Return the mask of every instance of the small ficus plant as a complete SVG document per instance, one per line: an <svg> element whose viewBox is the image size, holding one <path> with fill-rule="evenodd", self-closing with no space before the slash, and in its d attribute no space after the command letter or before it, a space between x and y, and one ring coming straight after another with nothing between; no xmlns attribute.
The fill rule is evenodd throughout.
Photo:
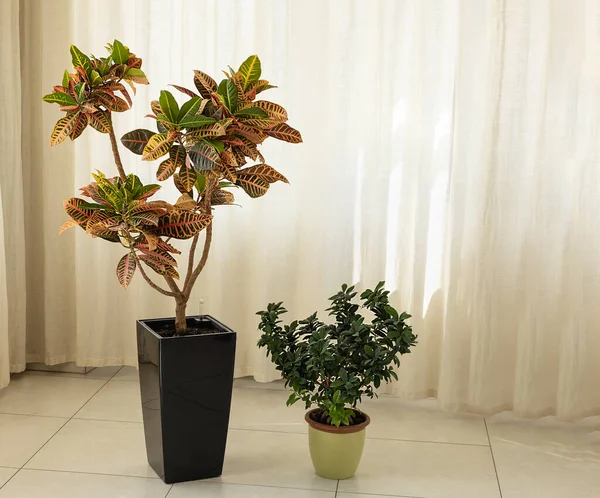
<svg viewBox="0 0 600 498"><path fill-rule="evenodd" d="M355 409L363 396L373 398L381 384L398 378L394 368L400 365L399 356L410 352L411 347L416 344L416 338L406 321L411 316L405 312L400 314L389 304L388 293L384 288L384 282L380 282L373 290L367 289L360 296L361 306L353 301L357 293L352 286L343 285L340 292L329 298L331 305L327 310L336 322L326 325L318 319L316 312L307 318L282 326L281 315L287 312L281 302L268 304L267 310L256 313L262 317L258 328L263 332L257 346L265 349L292 392L287 402L288 406L300 400L308 407L315 404L320 410L318 421L335 426L354 424L357 413ZM370 321L360 314L360 310L371 312Z"/></svg>
<svg viewBox="0 0 600 498"><path fill-rule="evenodd" d="M133 105L126 83L135 95L135 84L148 84L141 60L117 39L107 46L109 56L104 57L88 56L72 45L70 49L75 72L65 71L61 85L55 86L53 92L42 99L47 102L57 103L66 114L56 124L51 135L51 145L78 138L88 126L109 136L118 176L114 177L101 172L92 175L94 181L80 190L84 198L69 198L63 205L70 218L60 230L77 225L91 235L122 246L126 250L117 265L116 274L121 285L126 288L137 269L153 289L176 300L175 328L178 334L186 334L186 307L193 287L207 260L212 239L213 210L218 206L234 204L233 188L241 188L252 198L263 196L273 182L288 180L265 161L257 147L269 137L293 143L302 142L300 133L288 125L286 109L275 103L256 99L259 94L275 86L261 78L261 63L257 55L249 56L236 71L231 67L219 84L204 72L194 71L194 90L175 85L171 85L186 97L181 106L171 92L162 90L158 99L150 103L152 113L147 116L155 121L156 131L138 128L121 137L122 144L145 161L162 160L155 169L158 182L172 180L181 195L174 203L152 199L161 187L157 184L143 185L137 176L124 172L111 114L128 110ZM177 239L192 239L185 276L181 282L176 257L182 253L171 244ZM200 260L194 261L201 231L206 233ZM145 268L164 278L167 288L157 285Z"/></svg>

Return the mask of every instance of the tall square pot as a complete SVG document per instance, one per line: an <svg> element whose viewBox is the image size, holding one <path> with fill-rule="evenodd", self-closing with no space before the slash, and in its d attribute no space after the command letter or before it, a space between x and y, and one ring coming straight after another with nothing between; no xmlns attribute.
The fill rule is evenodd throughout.
<svg viewBox="0 0 600 498"><path fill-rule="evenodd" d="M220 332L210 334L163 337L156 332L174 323L174 318L137 320L137 334L140 384L145 437L148 462L165 483L173 483L219 476L222 472L227 436L233 383L236 337L236 333L210 315L199 317L187 317L188 327L211 326Z"/></svg>

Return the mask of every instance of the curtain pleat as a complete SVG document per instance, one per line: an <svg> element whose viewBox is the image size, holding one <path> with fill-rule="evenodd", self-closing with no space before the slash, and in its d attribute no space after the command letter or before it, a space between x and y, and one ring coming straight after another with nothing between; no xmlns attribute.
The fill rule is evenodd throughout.
<svg viewBox="0 0 600 498"><path fill-rule="evenodd" d="M39 102L69 65L68 46L73 42L86 52L99 53L106 42L119 37L143 58L151 86L139 88L132 111L114 117L118 136L134 128L149 127L149 103L169 82L191 87L193 68L214 74L256 52L263 62L263 76L279 86L264 96L287 107L291 125L302 131L304 144L265 143L264 157L290 179L291 186L276 183L265 197L254 200L236 192L237 205L217 208L210 261L190 299L189 313L210 313L239 332L235 375L252 375L261 382L275 379L277 373L257 348L256 312L271 301L284 301L294 319L328 307L326 301L344 281L363 289L385 279L394 305L409 311L420 343L402 362L399 381L385 390L408 399L436 396L442 408L487 413L508 410L531 417L553 414L569 419L600 413L600 393L593 384L600 376L600 312L595 304L600 296L599 176L600 100L600 5L595 0L521 0L379 1L368 5L361 1L175 0L21 2L21 34L17 33L19 1L12 0L2 29L3 83L0 90L13 95L1 138L11 168L2 167L1 186L4 232L0 262L0 384L6 383L8 370L21 371L26 361L69 362L95 366L136 363L134 319L173 315L173 303L137 278L126 292L119 287L113 272L122 250L73 230L58 238L57 229L65 218L61 202L89 182L92 170L114 173L107 137L87 130L77 141L51 149L46 144L58 111ZM156 166L122 150L125 168L152 183ZM173 201L179 193L168 182L160 193Z"/></svg>

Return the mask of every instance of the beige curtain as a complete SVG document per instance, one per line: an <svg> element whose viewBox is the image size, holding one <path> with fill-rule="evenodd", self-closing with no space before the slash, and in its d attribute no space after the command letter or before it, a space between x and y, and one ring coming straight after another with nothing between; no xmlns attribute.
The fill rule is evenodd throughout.
<svg viewBox="0 0 600 498"><path fill-rule="evenodd" d="M599 154L600 6L596 0L456 0L302 1L76 1L21 1L21 80L23 133L6 143L15 156L1 178L5 260L4 278L8 315L0 320L0 373L9 371L4 345L9 339L11 370L23 369L25 359L53 363L72 360L84 365L135 364L135 318L172 315L173 303L147 288L139 277L128 291L120 289L113 274L120 249L74 232L57 237L57 229L65 218L60 202L89 181L91 170L113 171L106 137L87 130L77 142L49 149L48 135L59 111L39 101L69 64L68 45L73 41L85 51L99 52L106 42L119 37L142 57L151 85L138 91L133 110L117 118L117 133L147 125L148 102L168 83L191 84L192 68L214 73L257 52L263 61L264 76L280 86L269 96L288 108L292 125L303 131L304 145L266 144L263 153L291 180L291 186L275 185L266 197L254 201L238 195L241 208L227 207L217 211L212 258L193 295L190 313L196 312L199 298L206 300L203 309L239 331L236 375L254 375L260 382L274 379L276 373L256 348L256 312L270 301L284 300L293 318L326 308L325 298L346 281L363 288L385 278L395 304L411 312L420 343L400 368L401 380L388 390L409 399L436 396L443 407L488 413L509 408L526 417L555 413L565 420L600 412L600 392L594 386L600 375L600 233L596 214L600 206ZM16 24L4 18L2 54L18 67ZM127 169L152 182L155 167L124 151ZM19 92L19 81L3 72L4 78ZM23 287L22 269L27 268L26 293ZM165 195L175 198L175 190L167 185ZM24 222L11 216L24 212Z"/></svg>

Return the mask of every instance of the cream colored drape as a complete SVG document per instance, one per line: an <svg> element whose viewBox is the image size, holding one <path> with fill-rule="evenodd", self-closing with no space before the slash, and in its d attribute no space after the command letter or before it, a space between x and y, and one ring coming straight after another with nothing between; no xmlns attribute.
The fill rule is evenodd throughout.
<svg viewBox="0 0 600 498"><path fill-rule="evenodd" d="M256 348L256 311L271 301L283 299L294 318L326 307L325 299L346 281L363 288L385 278L395 304L411 311L420 345L402 363L400 379L388 391L409 398L437 396L443 407L488 413L509 408L526 417L556 413L565 420L600 412L600 313L596 304L600 295L600 189L598 145L600 136L600 4L595 0L479 0L277 1L55 1L21 0L20 59L16 23L4 17L2 53L21 73L23 133L7 121L14 138L2 136L5 159L1 178L5 258L0 263L0 375L23 368L25 361L76 361L83 365L134 364L136 355L134 327L135 318L172 315L172 302L148 289L138 277L128 291L120 290L113 272L121 250L73 231L58 238L57 229L65 218L60 202L89 181L91 170L114 172L106 137L87 131L76 143L47 148L49 131L59 111L39 101L69 65L68 46L73 41L85 51L100 53L105 42L119 37L142 57L151 85L138 91L133 110L115 119L118 134L147 125L148 102L168 83L191 84L192 68L214 73L257 52L263 61L264 76L280 86L268 96L288 108L291 124L303 131L304 145L266 143L263 153L291 180L291 186L275 184L266 197L254 201L237 195L241 207L218 208L211 261L192 298L191 314L203 297L203 312L213 314L239 332L236 375L253 375L262 382L276 378L273 369ZM127 169L152 182L155 166L125 152ZM19 92L15 75L2 72L2 91L11 85ZM164 193L174 199L175 189L166 185ZM15 119L21 111L11 96ZM10 361L6 360L6 341L10 341ZM19 2L11 0L12 16Z"/></svg>

